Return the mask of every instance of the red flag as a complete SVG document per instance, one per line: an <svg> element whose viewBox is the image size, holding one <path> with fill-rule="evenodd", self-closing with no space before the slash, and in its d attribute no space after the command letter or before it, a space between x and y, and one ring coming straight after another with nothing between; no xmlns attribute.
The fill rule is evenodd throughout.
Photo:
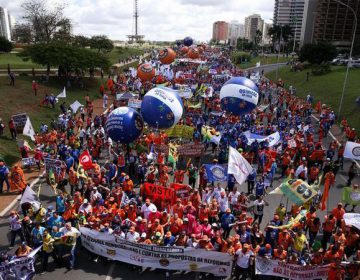
<svg viewBox="0 0 360 280"><path fill-rule="evenodd" d="M83 170L88 170L93 168L93 166L91 156L88 150L84 150L86 151L83 151L79 158L79 162L82 166L85 169Z"/></svg>
<svg viewBox="0 0 360 280"><path fill-rule="evenodd" d="M324 191L324 192L322 196L321 205L321 209L323 212L326 208L326 204L329 196L330 183L330 180L326 180L325 178Z"/></svg>

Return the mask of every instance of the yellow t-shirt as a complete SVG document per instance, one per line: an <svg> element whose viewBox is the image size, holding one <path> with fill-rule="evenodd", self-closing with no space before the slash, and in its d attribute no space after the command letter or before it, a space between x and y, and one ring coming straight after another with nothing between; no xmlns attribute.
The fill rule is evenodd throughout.
<svg viewBox="0 0 360 280"><path fill-rule="evenodd" d="M306 243L307 239L305 235L303 234L300 236L296 235L296 237L294 239L294 249L298 251L302 251L305 243Z"/></svg>

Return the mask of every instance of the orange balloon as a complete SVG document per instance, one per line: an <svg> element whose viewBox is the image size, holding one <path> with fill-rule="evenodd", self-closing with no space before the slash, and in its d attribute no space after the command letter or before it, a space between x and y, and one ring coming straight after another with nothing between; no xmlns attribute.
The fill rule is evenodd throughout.
<svg viewBox="0 0 360 280"><path fill-rule="evenodd" d="M143 81L151 81L152 79L155 75L155 70L152 66L152 65L148 63L144 63L140 65L137 70L137 76Z"/></svg>
<svg viewBox="0 0 360 280"><path fill-rule="evenodd" d="M187 46L183 46L180 50L182 54L184 54L188 53L189 49Z"/></svg>
<svg viewBox="0 0 360 280"><path fill-rule="evenodd" d="M175 60L176 56L176 54L174 50L170 48L166 48L159 51L159 59L162 64L170 64Z"/></svg>
<svg viewBox="0 0 360 280"><path fill-rule="evenodd" d="M190 48L187 54L189 58L194 59L195 59L199 58L199 54L200 56L198 48L194 47L191 47L193 48Z"/></svg>

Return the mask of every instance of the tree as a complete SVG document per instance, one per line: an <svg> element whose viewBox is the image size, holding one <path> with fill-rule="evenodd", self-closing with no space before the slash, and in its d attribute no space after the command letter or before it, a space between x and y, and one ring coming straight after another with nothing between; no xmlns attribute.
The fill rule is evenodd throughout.
<svg viewBox="0 0 360 280"><path fill-rule="evenodd" d="M89 47L90 45L90 38L87 37L82 35L76 35L72 37L72 44L75 46L85 48L85 47Z"/></svg>
<svg viewBox="0 0 360 280"><path fill-rule="evenodd" d="M60 5L56 5L51 8L49 8L44 0L29 0L21 5L25 13L24 18L26 25L30 28L32 37L32 41L36 43L49 43L54 40L59 40L66 41L67 37L71 31L71 21L64 16L64 6Z"/></svg>
<svg viewBox="0 0 360 280"><path fill-rule="evenodd" d="M277 41L280 47L281 41L284 41L286 44L292 35L292 31L290 25L283 25L285 26L278 25L274 25L268 29L268 37L269 35L272 39L273 44L275 44Z"/></svg>
<svg viewBox="0 0 360 280"><path fill-rule="evenodd" d="M261 42L262 40L262 32L260 30L256 30L255 36L254 39L255 48L257 48Z"/></svg>
<svg viewBox="0 0 360 280"><path fill-rule="evenodd" d="M306 44L302 47L300 51L299 60L303 62L307 61L312 64L320 64L324 62L328 62L331 61L335 56L336 58L337 52L336 47L331 44L327 42L318 42L320 43L312 44Z"/></svg>
<svg viewBox="0 0 360 280"><path fill-rule="evenodd" d="M94 69L95 68L101 68L105 69L109 67L110 63L108 59L101 54L97 54L87 49L75 47L76 46L66 45L60 42L54 42L47 44L44 43L32 45L27 48L22 52L17 54L25 60L31 59L34 62L38 64L51 66L60 68L66 74L71 71Z"/></svg>
<svg viewBox="0 0 360 280"><path fill-rule="evenodd" d="M13 48L13 44L8 40L4 37L0 36L0 52L10 52Z"/></svg>
<svg viewBox="0 0 360 280"><path fill-rule="evenodd" d="M249 40L244 38L238 38L237 40L237 44L236 46L237 50L252 50L254 46L254 43L253 42L249 42Z"/></svg>
<svg viewBox="0 0 360 280"><path fill-rule="evenodd" d="M104 52L110 52L114 47L112 41L109 39L108 39L106 35L99 35L91 37L90 42L90 48L92 49L96 49L97 51L97 53Z"/></svg>
<svg viewBox="0 0 360 280"><path fill-rule="evenodd" d="M19 24L15 26L13 33L14 40L19 43L22 43L29 44L33 42L33 39L31 27L27 24Z"/></svg>

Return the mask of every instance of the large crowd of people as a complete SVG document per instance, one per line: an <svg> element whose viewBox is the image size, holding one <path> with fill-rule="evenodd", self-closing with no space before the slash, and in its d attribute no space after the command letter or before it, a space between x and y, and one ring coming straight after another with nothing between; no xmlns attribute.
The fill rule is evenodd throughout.
<svg viewBox="0 0 360 280"><path fill-rule="evenodd" d="M46 272L50 255L60 266L64 252L61 248L67 243L70 256L69 269L74 267L79 245L80 227L87 227L100 232L116 235L133 242L166 246L181 246L199 248L234 255L234 274L237 279L255 278L254 262L256 257L280 260L291 264L306 265L331 264L329 279L344 279L343 261L355 262L360 260L360 244L359 229L346 225L342 216L347 212L356 210L355 206L343 205L340 200L335 209L329 209L324 219L319 218L318 211L320 207L321 193L302 206L279 204L269 221L262 219L272 198L269 194L275 179L296 178L304 180L310 184L322 185L326 181L333 187L337 174L344 166L344 144L335 140L326 146L324 141L335 121L336 117L332 109L325 105L316 106L319 116L319 122L315 124L311 118L315 105L311 96L304 100L288 91L281 80L273 82L260 75L257 81L259 89L261 107L241 117L222 113L218 93L223 83L233 75L244 75L250 77L251 73L240 71L231 63L229 51L209 48L202 54L208 68L204 71L198 64L187 62L179 63L167 70L172 72L172 79L160 71L152 83L143 83L129 71L109 78L106 84L99 89L103 97L122 91L130 90L141 95L156 85L156 78L174 88L181 84L191 89L193 96L189 102L184 101L185 113L179 124L194 127L193 142L204 144L209 163L227 164L229 145L239 151L254 167L247 179L247 183L240 186L232 175L228 175L228 181L224 183L209 181L203 164L205 159L199 157L180 157L175 165L168 162L166 154L156 149L177 139L179 144L185 141L168 136L166 132L147 128L139 139L130 145L115 143L106 135L105 128L106 119L111 110L119 106L126 106L126 101L114 101L112 108L101 114L94 112L92 100L86 95L86 106L75 116L62 107L63 118L48 125L43 124L35 140L36 148L32 152L26 145L21 148L22 157L27 158L33 153L39 169L46 158L58 159L64 162L62 175L56 174L55 183L48 179L56 194L55 205L42 206L35 211L30 204L23 205L20 213L12 211L9 218L12 248L18 235L22 242L15 252L15 257L26 256L32 249L42 245L42 272ZM173 205L170 201L154 201L148 198L143 186L146 182L168 187L173 183L187 183L192 187L186 197L178 197ZM274 146L270 146L268 141L248 143L244 131L266 136L279 131L281 141ZM220 141L216 143L203 136L201 130L205 124L222 133ZM79 163L79 158L86 149L91 156L93 167L86 171ZM359 141L355 131L343 119L342 124L348 140ZM0 191L10 172L4 161L0 161ZM359 188L353 181L357 171L353 163L348 171L348 186ZM286 226L294 220L302 210L307 210L307 214L290 226ZM354 277L359 274L356 264L354 272L347 268L346 273ZM216 70L216 74L209 74L209 68ZM4 255L2 262L12 257ZM91 253L91 257L95 262L98 258ZM201 107L190 106L200 102ZM73 238L63 239L70 234Z"/></svg>

